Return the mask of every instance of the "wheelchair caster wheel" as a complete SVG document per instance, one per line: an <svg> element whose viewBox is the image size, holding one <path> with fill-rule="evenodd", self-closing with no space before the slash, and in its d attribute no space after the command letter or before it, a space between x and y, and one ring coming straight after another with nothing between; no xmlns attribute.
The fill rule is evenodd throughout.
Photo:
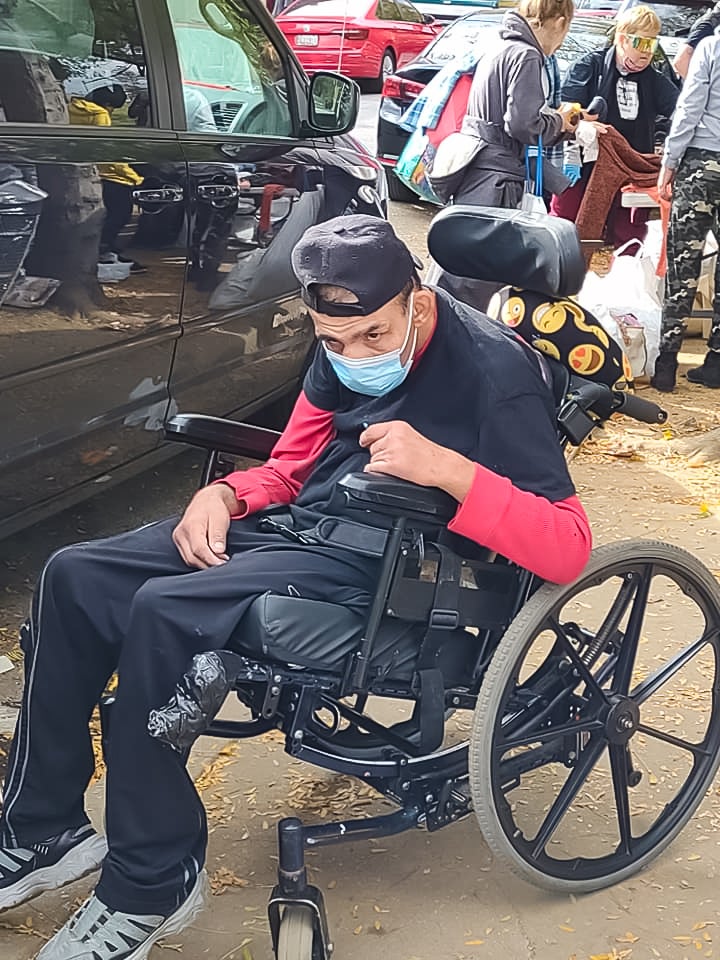
<svg viewBox="0 0 720 960"><path fill-rule="evenodd" d="M286 905L280 923L277 948L276 960L314 960L315 954L313 947L314 941L314 928L313 913L310 908L299 905Z"/></svg>

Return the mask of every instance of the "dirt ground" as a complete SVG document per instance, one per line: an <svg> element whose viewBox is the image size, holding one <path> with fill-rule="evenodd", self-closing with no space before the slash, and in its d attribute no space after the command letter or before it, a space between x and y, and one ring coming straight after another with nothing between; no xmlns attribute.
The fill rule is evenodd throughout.
<svg viewBox="0 0 720 960"><path fill-rule="evenodd" d="M581 897L544 893L518 879L493 858L473 817L432 835L418 830L397 837L328 848L308 855L312 878L325 892L337 959L358 960L369 956L397 960L478 960L503 957L527 957L539 960L671 960L720 956L720 897L716 883L720 869L720 784L714 785L699 812L667 852L642 873L610 889ZM275 824L282 815L296 814L309 820L353 816L389 808L369 787L289 761L277 736L268 735L260 740L228 745L203 741L191 764L208 809L211 829L208 868L214 894L207 910L191 928L162 947L194 960L269 960L271 954L264 910L276 867ZM580 496L590 512L597 544L628 537L652 537L688 548L720 578L720 484L717 465L698 464L676 453L678 442L720 426L720 396L682 381L677 393L664 400L671 417L662 429L619 419L585 446L572 460L571 468ZM3 915L0 921L0 956L5 960L29 960L92 886L89 879ZM6 570L15 565L3 598L0 652L16 658L14 631L24 613L35 573L5 556ZM17 667L0 677L0 701L13 708L21 674ZM708 703L693 695L675 707L689 721L706 716ZM701 341L689 340L681 359L683 369L700 359ZM670 759L656 756L652 763L661 781L675 776ZM97 822L101 822L102 780L91 789L90 807ZM589 809L603 822L602 790ZM677 632L687 625L679 612L671 623ZM456 735L468 732L467 718L459 717ZM660 399L648 386L640 385L640 395Z"/></svg>

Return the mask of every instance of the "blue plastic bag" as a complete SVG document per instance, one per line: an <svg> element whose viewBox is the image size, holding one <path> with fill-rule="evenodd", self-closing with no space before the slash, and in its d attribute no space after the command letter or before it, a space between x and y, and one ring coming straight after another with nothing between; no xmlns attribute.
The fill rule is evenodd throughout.
<svg viewBox="0 0 720 960"><path fill-rule="evenodd" d="M395 170L395 174L401 182L423 199L429 202L442 206L442 203L433 190L427 177L427 168L435 154L435 147L431 144L427 135L422 129L418 128L412 134L408 140L398 160Z"/></svg>

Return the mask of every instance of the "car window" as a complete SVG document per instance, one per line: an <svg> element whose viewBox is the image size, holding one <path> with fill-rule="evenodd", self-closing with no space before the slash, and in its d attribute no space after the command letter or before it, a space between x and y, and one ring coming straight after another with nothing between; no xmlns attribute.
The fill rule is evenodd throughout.
<svg viewBox="0 0 720 960"><path fill-rule="evenodd" d="M420 12L409 3L403 2L403 0L396 0L397 7L399 11L401 19L406 22L422 23L423 21Z"/></svg>
<svg viewBox="0 0 720 960"><path fill-rule="evenodd" d="M379 0L376 11L376 18L384 20L391 20L398 21L402 19L397 5L394 0Z"/></svg>
<svg viewBox="0 0 720 960"><path fill-rule="evenodd" d="M144 113L144 126L154 125L147 80L144 48L134 0L13 0L0 4L0 120L10 122L89 126L134 125L139 111Z"/></svg>
<svg viewBox="0 0 720 960"><path fill-rule="evenodd" d="M182 77L187 130L195 132L219 132L239 135L290 136L293 128L287 93L286 67L278 49L250 10L242 2L223 0L166 0L173 28Z"/></svg>

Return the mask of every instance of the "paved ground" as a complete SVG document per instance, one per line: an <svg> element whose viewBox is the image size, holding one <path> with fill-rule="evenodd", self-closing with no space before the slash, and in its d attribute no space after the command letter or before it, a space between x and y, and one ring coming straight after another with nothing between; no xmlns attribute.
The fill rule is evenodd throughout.
<svg viewBox="0 0 720 960"><path fill-rule="evenodd" d="M310 855L311 875L325 892L338 959L349 960L374 957L398 960L471 960L489 958L678 960L719 956L720 897L716 887L720 866L720 792L711 788L698 815L664 856L643 873L608 890L583 897L546 894L520 881L492 857L473 818L433 835L416 831L381 842L359 842ZM275 823L283 815L293 812L310 820L352 816L387 808L367 787L289 761L276 737L226 746L206 741L194 752L192 766L207 805L211 827L208 867L215 892L208 909L192 928L163 946L192 960L270 960L264 910L276 867ZM672 435L641 425L614 425L578 456L571 467L581 496L589 509L598 543L625 537L655 537L689 548L720 575L720 483L711 467L693 468L672 452ZM193 487L198 465L190 454L115 491L0 545L0 628L9 631L21 618L43 558L51 549L77 538L111 533L181 508ZM65 891L47 895L0 918L0 959L29 960L92 885L86 880ZM690 604L670 592L656 597L644 651L649 665L685 639L692 626ZM708 715L709 694L701 696L702 671L685 677L655 719L687 733L702 726ZM672 433L688 436L720 423L720 398L686 386L670 403ZM653 789L671 788L682 764L671 749L650 749L640 797L653 799ZM602 782L584 802L575 835L604 837L611 828ZM428 212L421 207L395 207L391 216L403 235L422 256ZM10 719L18 692L19 669L0 675L0 701ZM102 781L91 789L90 807L98 826L102 821ZM455 736L466 736L468 721L461 715L454 725ZM690 363L701 347L691 340L683 360Z"/></svg>

